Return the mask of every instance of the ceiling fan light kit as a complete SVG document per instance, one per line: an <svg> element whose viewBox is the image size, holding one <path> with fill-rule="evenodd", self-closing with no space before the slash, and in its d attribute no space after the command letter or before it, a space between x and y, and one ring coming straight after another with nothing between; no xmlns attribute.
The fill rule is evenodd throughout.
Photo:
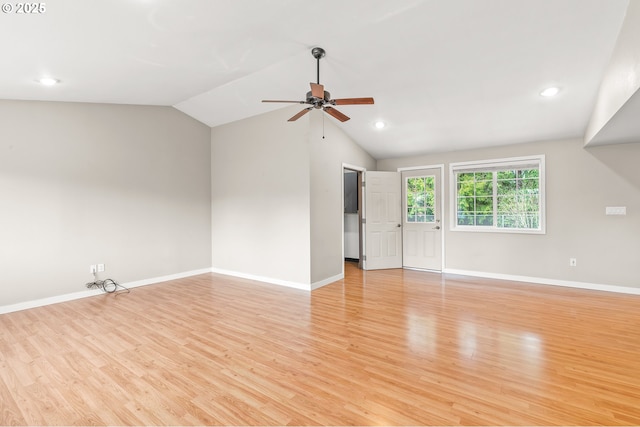
<svg viewBox="0 0 640 427"><path fill-rule="evenodd" d="M296 103L310 105L289 119L288 121L295 121L306 114L313 109L320 109L343 123L351 118L334 108L335 105L361 105L374 104L374 100L372 97L360 98L354 98L332 99L330 93L324 90L324 86L320 82L320 59L326 55L326 51L320 47L315 47L311 50L312 56L317 60L317 83L310 82L310 86L311 90L306 93L306 97L304 101L268 100L264 100L261 102Z"/></svg>

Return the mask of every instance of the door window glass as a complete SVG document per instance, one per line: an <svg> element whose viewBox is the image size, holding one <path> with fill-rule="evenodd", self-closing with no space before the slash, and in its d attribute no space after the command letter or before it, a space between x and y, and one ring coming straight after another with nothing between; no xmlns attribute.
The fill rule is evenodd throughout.
<svg viewBox="0 0 640 427"><path fill-rule="evenodd" d="M428 223L435 222L435 207L436 203L435 196L435 176L424 176L422 177L411 177L407 178L405 183L406 187L406 222L411 223Z"/></svg>

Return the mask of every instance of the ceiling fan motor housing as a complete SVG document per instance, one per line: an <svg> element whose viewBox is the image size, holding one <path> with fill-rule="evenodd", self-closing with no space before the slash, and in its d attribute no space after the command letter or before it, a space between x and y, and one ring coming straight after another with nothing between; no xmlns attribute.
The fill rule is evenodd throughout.
<svg viewBox="0 0 640 427"><path fill-rule="evenodd" d="M306 95L306 102L309 104L313 105L316 109L322 108L325 104L330 102L330 94L328 91L324 91L324 98L320 98L316 97L313 96L311 91L309 91Z"/></svg>

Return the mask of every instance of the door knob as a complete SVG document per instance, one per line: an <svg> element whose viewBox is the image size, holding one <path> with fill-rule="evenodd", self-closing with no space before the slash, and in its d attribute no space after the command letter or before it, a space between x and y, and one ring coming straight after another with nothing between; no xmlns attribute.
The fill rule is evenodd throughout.
<svg viewBox="0 0 640 427"><path fill-rule="evenodd" d="M397 224L397 227L401 227L401 224Z"/></svg>
<svg viewBox="0 0 640 427"><path fill-rule="evenodd" d="M433 227L433 229L439 230L441 227L440 226L437 226Z"/></svg>

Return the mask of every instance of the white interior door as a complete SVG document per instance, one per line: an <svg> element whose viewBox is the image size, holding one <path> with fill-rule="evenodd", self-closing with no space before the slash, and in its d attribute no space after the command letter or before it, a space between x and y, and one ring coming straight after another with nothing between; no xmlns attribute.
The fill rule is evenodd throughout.
<svg viewBox="0 0 640 427"><path fill-rule="evenodd" d="M402 221L400 209L401 205L401 176L399 172L388 172L366 171L365 176L365 257L364 269L369 270L393 268L402 268Z"/></svg>
<svg viewBox="0 0 640 427"><path fill-rule="evenodd" d="M406 171L402 171L403 241L403 267L423 269L438 271L442 271L442 224L441 169L437 168Z"/></svg>

